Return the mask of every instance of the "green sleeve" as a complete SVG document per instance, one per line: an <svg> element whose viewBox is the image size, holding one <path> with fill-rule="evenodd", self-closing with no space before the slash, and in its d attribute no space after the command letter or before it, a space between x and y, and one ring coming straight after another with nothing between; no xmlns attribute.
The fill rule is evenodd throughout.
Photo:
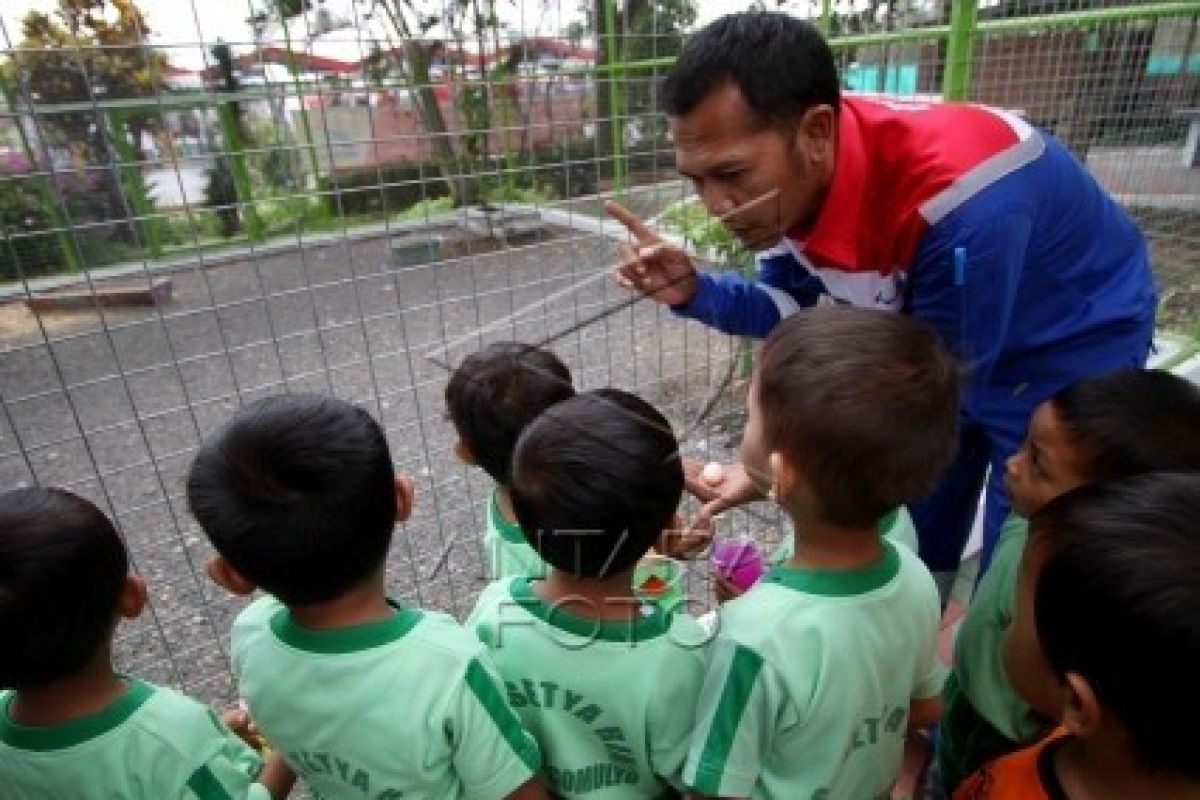
<svg viewBox="0 0 1200 800"><path fill-rule="evenodd" d="M480 594L474 607L463 624L465 628L476 636L489 650L496 649L500 644L499 622L503 611L503 604L508 596L507 587L512 579L503 579L487 585Z"/></svg>
<svg viewBox="0 0 1200 800"><path fill-rule="evenodd" d="M1031 741L1043 732L1044 722L1039 720L1015 691L1004 670L1001 646L1005 631L1014 616L1017 577L1028 536L1028 521L1013 514L1003 526L990 567L981 580L961 627L955 649L955 668L962 692L975 710L991 725L1014 742Z"/></svg>
<svg viewBox="0 0 1200 800"><path fill-rule="evenodd" d="M677 623L672 633L682 644L672 644L669 655L655 672L657 684L648 712L649 750L650 765L655 775L679 791L684 791L683 773L695 724L695 713L706 674L707 646L689 647L690 642L703 642L706 636L699 624L689 619L687 623Z"/></svg>
<svg viewBox="0 0 1200 800"><path fill-rule="evenodd" d="M189 800L272 800L265 786L255 782L263 766L262 758L235 734L216 718L215 714L209 712L218 739L216 749L204 763L194 770L188 779L183 797Z"/></svg>
<svg viewBox="0 0 1200 800"><path fill-rule="evenodd" d="M470 661L461 680L452 692L445 727L448 733L454 767L463 785L467 796L476 800L492 800L505 797L531 778L541 765L540 755L536 742L523 727L502 693L500 680L481 657Z"/></svg>
<svg viewBox="0 0 1200 800"><path fill-rule="evenodd" d="M702 689L696 715L697 721L684 773L684 783L698 793L712 796L749 797L777 738L799 722L799 715L782 681L755 650L729 640L718 640Z"/></svg>

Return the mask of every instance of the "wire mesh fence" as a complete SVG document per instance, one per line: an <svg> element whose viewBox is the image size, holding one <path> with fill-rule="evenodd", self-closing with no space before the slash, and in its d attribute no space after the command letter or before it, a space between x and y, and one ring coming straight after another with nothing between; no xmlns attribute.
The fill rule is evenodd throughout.
<svg viewBox="0 0 1200 800"><path fill-rule="evenodd" d="M237 604L202 574L211 549L186 512L181 481L199 440L245 402L275 392L328 392L364 405L385 424L397 466L418 481L418 507L393 544L387 581L396 598L464 615L482 584L479 539L489 487L455 459L442 399L447 367L486 342L513 338L552 346L568 363L580 388L614 385L639 391L665 411L693 455L726 458L740 439L741 384L725 382L740 344L629 296L606 279L623 233L603 215L602 200L617 196L641 217L690 233L679 204L696 201L676 173L659 92L671 58L702 10L686 2L596 4L586 15L560 4L528 5L492 26L486 2L428 9L437 27L425 32L403 3L356 3L284 13L247 7L239 38L205 24L193 1L193 34L168 44L147 38L155 18L126 21L128 40L114 45L89 36L85 19L63 21L67 37L50 57L34 27L4 17L6 111L0 119L0 282L0 488L32 483L65 486L95 500L115 518L151 591L150 613L124 630L118 647L122 667L214 700L231 696L224 641ZM1008 108L1057 133L1142 223L1151 240L1164 295L1163 323L1178 329L1195 328L1200 287L1200 172L1185 146L1200 99L1196 6L1114 20L1065 24L1062 16L1104 3L980 3L968 99ZM932 102L942 98L951 3L862 3L828 21L844 83L849 89ZM1059 16L1042 26L998 28L1016 9ZM155 302L142 308L109 304L130 286ZM764 533L773 518L741 515L727 524ZM37 312L23 302L55 288L61 291ZM704 603L703 569L695 568L696 601ZM714 248L723 258L744 264L743 254ZM148 292L169 278L170 298Z"/></svg>

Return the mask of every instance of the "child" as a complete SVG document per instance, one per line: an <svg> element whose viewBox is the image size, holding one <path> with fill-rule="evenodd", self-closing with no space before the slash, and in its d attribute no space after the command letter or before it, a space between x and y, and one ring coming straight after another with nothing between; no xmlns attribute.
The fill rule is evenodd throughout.
<svg viewBox="0 0 1200 800"><path fill-rule="evenodd" d="M940 600L931 575L912 552L879 536L878 522L889 510L928 494L956 451L960 369L931 331L909 317L874 310L835 307L806 310L781 322L766 341L751 384L741 458L747 471L794 522L794 555L742 596L721 606L719 635L701 697L685 780L699 796L768 798L874 798L887 796L899 772L906 728L934 721L944 672L935 655Z"/></svg>
<svg viewBox="0 0 1200 800"><path fill-rule="evenodd" d="M1200 797L1200 760L1197 756L1195 720L1200 713L1200 554L1200 475L1157 473L1076 489L1047 504L1031 520L1032 533L1019 570L1015 616L1005 641L1005 664L1019 693L1037 710L1061 725L1061 733L1034 747L996 760L966 781L955 795L956 800L1104 800L1111 799L1195 800Z"/></svg>
<svg viewBox="0 0 1200 800"><path fill-rule="evenodd" d="M489 646L518 715L538 740L545 757L547 781L556 797L595 800L632 800L669 797L682 787L681 772L693 723L693 710L705 672L704 633L693 619L636 602L632 593L633 569L673 518L682 492L683 477L675 438L667 421L653 407L633 395L612 389L581 394L548 410L528 427L516 448L510 490L517 515L535 550L552 567L545 581L522 577L498 581L484 590L469 621Z"/></svg>
<svg viewBox="0 0 1200 800"><path fill-rule="evenodd" d="M258 755L219 721L211 709L177 692L113 671L112 640L118 619L138 617L147 600L143 582L130 573L125 549L109 519L90 502L60 489L26 488L0 494L0 630L5 634L0 660L0 752L0 794L7 800L70 800L85 797L137 800L231 798L261 800L286 797L294 779L276 758L265 771Z"/></svg>
<svg viewBox="0 0 1200 800"><path fill-rule="evenodd" d="M414 498L411 481L394 473L384 432L367 412L331 397L275 395L244 408L200 448L186 481L189 505L219 554L207 569L218 585L247 596L258 586L271 594L251 603L233 623L232 658L241 693L264 734L306 783L311 794L324 800L407 797L540 798L546 796L532 776L540 763L537 748L506 703L478 641L445 615L399 605L384 595L384 565L395 521L408 518Z"/></svg>
<svg viewBox="0 0 1200 800"><path fill-rule="evenodd" d="M517 342L499 342L465 358L452 375L445 392L448 414L459 436L454 451L465 463L481 467L496 483L488 503L484 550L486 574L489 580L520 575L544 577L548 568L530 545L514 515L508 489L512 453L521 431L535 418L551 406L575 395L571 375L567 367L551 352Z"/></svg>
<svg viewBox="0 0 1200 800"><path fill-rule="evenodd" d="M1027 537L1027 519L1053 498L1084 483L1118 480L1149 471L1200 471L1200 389L1184 379L1162 371L1124 370L1077 382L1041 405L1032 417L1025 442L1007 464L1006 482L1014 513L1005 524L989 569L981 580L957 636L953 672L944 690L944 708L938 736L938 766L945 793L951 794L960 781L989 761L1035 741L1047 731L1049 722L1033 712L1014 691L1004 671L1000 647L1015 604L1018 567Z"/></svg>

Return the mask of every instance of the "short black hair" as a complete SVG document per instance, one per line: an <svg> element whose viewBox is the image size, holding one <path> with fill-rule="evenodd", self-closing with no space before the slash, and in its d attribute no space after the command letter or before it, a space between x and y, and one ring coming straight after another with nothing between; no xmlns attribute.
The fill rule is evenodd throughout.
<svg viewBox="0 0 1200 800"><path fill-rule="evenodd" d="M552 352L531 345L515 342L496 342L465 358L451 376L444 393L449 417L459 437L470 449L478 465L501 486L509 485L512 454L520 433L536 417L553 405L574 396L571 373L564 363Z"/></svg>
<svg viewBox="0 0 1200 800"><path fill-rule="evenodd" d="M119 597L129 571L127 552L111 521L92 503L65 490L53 488L22 488L0 494L0 629L3 633L3 645L0 649L0 688L28 689L43 686L71 676L87 666L108 643L115 629Z"/></svg>
<svg viewBox="0 0 1200 800"><path fill-rule="evenodd" d="M384 561L396 519L395 474L384 432L367 411L335 398L312 395L281 395L264 398L240 410L225 426L203 443L186 478L189 507L217 551L244 577L287 604L310 604L334 600L369 577Z"/></svg>
<svg viewBox="0 0 1200 800"><path fill-rule="evenodd" d="M1042 556L1040 572L1036 575L1034 608L1039 642L1051 669L1061 677L1072 671L1087 679L1105 713L1113 715L1127 731L1136 756L1147 770L1169 772L1200 780L1200 760L1196 753L1194 722L1200 714L1200 689L1195 681L1200 673L1200 475L1154 473L1105 484L1088 484L1056 498L1032 516L1030 550Z"/></svg>
<svg viewBox="0 0 1200 800"><path fill-rule="evenodd" d="M962 369L928 326L910 317L880 310L832 306L803 310L780 322L765 342L754 384L763 420L763 432L768 450L781 452L799 466L819 500L821 517L838 526L859 527L874 524L885 512L899 505L917 502L929 493L956 453Z"/></svg>
<svg viewBox="0 0 1200 800"><path fill-rule="evenodd" d="M1089 482L1106 481L1152 471L1200 472L1200 388L1180 376L1157 370L1126 369L1104 375L1080 380L1055 395L1051 401L1074 446L1081 449Z"/></svg>
<svg viewBox="0 0 1200 800"><path fill-rule="evenodd" d="M840 102L840 89L837 69L830 47L812 24L778 12L746 11L722 16L688 38L664 85L665 111L672 116L682 116L691 112L713 92L729 82L737 87L746 105L760 124L792 124L810 107L825 104L837 110Z"/></svg>
<svg viewBox="0 0 1200 800"><path fill-rule="evenodd" d="M606 577L632 567L650 548L674 515L681 497L684 477L676 439L667 420L651 404L629 393L613 389L601 389L581 394L549 409L523 432L516 447L510 492L517 518L537 553L554 568L583 577Z"/></svg>

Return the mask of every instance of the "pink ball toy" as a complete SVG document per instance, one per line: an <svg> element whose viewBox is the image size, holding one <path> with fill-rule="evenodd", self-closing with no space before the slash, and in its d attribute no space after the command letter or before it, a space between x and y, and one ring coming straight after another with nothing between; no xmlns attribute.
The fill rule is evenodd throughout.
<svg viewBox="0 0 1200 800"><path fill-rule="evenodd" d="M714 568L724 577L740 589L747 590L756 583L765 571L765 565L763 557L755 542L748 538L735 538L718 541L714 544L711 559Z"/></svg>

